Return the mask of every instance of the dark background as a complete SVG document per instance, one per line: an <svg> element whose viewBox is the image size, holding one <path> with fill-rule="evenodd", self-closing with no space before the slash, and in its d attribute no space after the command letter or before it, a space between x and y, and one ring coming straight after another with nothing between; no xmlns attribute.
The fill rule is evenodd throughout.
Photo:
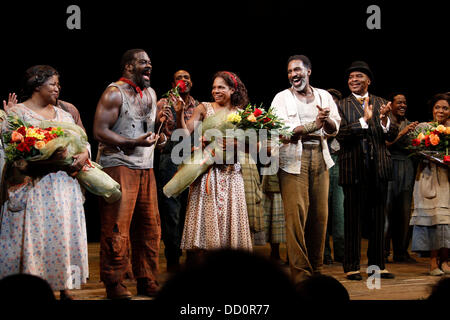
<svg viewBox="0 0 450 320"><path fill-rule="evenodd" d="M349 93L344 72L353 60L364 60L369 63L375 78L369 92L385 97L394 91L404 91L408 100L408 119L423 121L431 119L431 112L427 107L427 101L434 93L450 91L448 53L449 32L448 21L448 7L440 1L413 2L407 1L374 1L344 2L268 0L256 1L118 1L43 1L35 2L14 1L0 4L1 61L0 98L6 100L8 92L19 92L21 79L26 69L34 64L50 64L60 72L62 89L60 98L74 104L79 109L95 155L97 146L92 137L92 124L97 102L106 86L120 77L119 64L121 56L128 48L143 48L148 52L153 64L152 85L159 97L168 90L174 71L183 68L191 73L194 85L192 95L201 101L209 101L213 74L220 70L236 71L246 85L252 102L269 106L275 94L289 86L286 71L286 59L293 54L306 54L312 61L311 85L321 88L338 88L345 96ZM96 197L87 193L86 212L89 241L99 241L99 217ZM367 7L375 3L381 7L381 30L370 30L366 27ZM81 30L67 30L67 6L77 4L81 9Z"/></svg>

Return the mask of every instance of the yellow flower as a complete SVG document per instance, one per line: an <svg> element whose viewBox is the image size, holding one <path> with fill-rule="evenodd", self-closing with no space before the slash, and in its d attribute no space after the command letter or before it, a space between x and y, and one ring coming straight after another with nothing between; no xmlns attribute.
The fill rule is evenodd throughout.
<svg viewBox="0 0 450 320"><path fill-rule="evenodd" d="M441 133L442 133L446 131L446 127L442 125L438 125L436 128L436 130Z"/></svg>
<svg viewBox="0 0 450 320"><path fill-rule="evenodd" d="M35 128L29 128L28 130L27 128L26 135L28 137L34 137L39 140L41 140L45 138L45 136L41 134L39 134Z"/></svg>
<svg viewBox="0 0 450 320"><path fill-rule="evenodd" d="M43 148L45 146L45 142L43 141L37 141L34 146L35 148L39 150Z"/></svg>
<svg viewBox="0 0 450 320"><path fill-rule="evenodd" d="M422 132L420 133L419 134L417 137L418 140L421 141L426 138L425 137L425 136Z"/></svg>
<svg viewBox="0 0 450 320"><path fill-rule="evenodd" d="M227 122L238 123L242 120L240 115L236 113L230 113L227 117Z"/></svg>
<svg viewBox="0 0 450 320"><path fill-rule="evenodd" d="M252 122L256 122L257 121L256 117L252 114L250 114L247 118L248 121Z"/></svg>

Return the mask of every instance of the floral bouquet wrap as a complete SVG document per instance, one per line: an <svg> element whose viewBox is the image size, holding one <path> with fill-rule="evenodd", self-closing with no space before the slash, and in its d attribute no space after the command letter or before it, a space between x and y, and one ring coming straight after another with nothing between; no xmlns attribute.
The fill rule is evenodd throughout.
<svg viewBox="0 0 450 320"><path fill-rule="evenodd" d="M415 153L427 159L442 165L450 166L449 143L450 145L450 128L433 122L428 123L424 123L417 126L412 139L411 145L408 149L415 151Z"/></svg>
<svg viewBox="0 0 450 320"><path fill-rule="evenodd" d="M249 132L253 130L257 133L261 130L267 130L267 134L266 138L270 138L271 134L275 132L279 135L289 136L291 133L287 131L287 127L284 124L274 113L272 107L266 111L250 104L246 108L230 113L224 109L205 119L202 124L201 129L201 135L211 142L204 149L200 148L194 148L190 158L185 159L172 179L164 186L163 191L167 197L176 197L191 185L200 175L204 173L215 164L229 164L234 162L236 158L235 152L229 153L223 150L223 145L225 140L234 139L242 143L248 142Z"/></svg>
<svg viewBox="0 0 450 320"><path fill-rule="evenodd" d="M87 135L79 126L73 123L48 121L41 121L40 125L35 127L26 123L16 116L7 116L3 112L0 116L4 121L7 120L7 131L2 134L2 142L4 150L7 168L14 167L24 169L30 167L38 169L41 167L63 168L72 164L73 160L72 156L77 154L83 152L87 145ZM106 201L111 203L117 201L121 196L120 185L107 174L103 171L101 166L94 162L88 161L88 163L77 173L75 177L84 188L92 193L103 197ZM54 152L63 148L67 148L67 155L65 159L61 160L54 160L50 158Z"/></svg>

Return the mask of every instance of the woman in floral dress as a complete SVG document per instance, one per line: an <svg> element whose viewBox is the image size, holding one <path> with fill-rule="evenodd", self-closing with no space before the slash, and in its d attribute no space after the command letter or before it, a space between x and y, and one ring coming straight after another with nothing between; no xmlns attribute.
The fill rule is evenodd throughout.
<svg viewBox="0 0 450 320"><path fill-rule="evenodd" d="M214 165L211 170L198 178L190 187L185 224L180 248L188 250L228 248L248 250L252 250L252 242L247 213L243 178L240 163L229 165ZM186 122L182 116L183 106L181 100L176 106L178 127L185 129L187 134L191 134L195 130L194 122L203 120L221 110L225 109L231 113L248 103L247 90L239 78L233 73L224 71L215 74L212 91L214 102L210 103L206 102L199 104L195 109L192 117Z"/></svg>
<svg viewBox="0 0 450 320"><path fill-rule="evenodd" d="M430 251L430 275L435 276L439 276L450 273L449 257L450 239L450 194L449 169L446 165L434 163L428 160L422 160L419 165L414 187L413 194L412 215L410 223L413 227L412 244L412 251ZM430 103L432 108L434 122L448 126L448 121L450 117L450 97L444 94L438 94L433 97ZM421 123L417 126L417 130L423 128L428 129L432 127L427 123Z"/></svg>
<svg viewBox="0 0 450 320"><path fill-rule="evenodd" d="M78 181L67 173L78 172L84 165L89 156L89 152L87 148L84 152L73 156L74 160L73 164L67 168L67 172L48 169L44 172L38 167L41 172L23 172L3 184L7 189L7 200L3 203L0 224L0 279L12 274L25 273L36 275L46 280L54 290L60 290L60 299L71 299L68 289L79 288L79 285L85 283L88 276L88 260L85 218L83 204L84 200ZM26 70L24 90L25 101L12 107L8 112L9 115L15 115L30 124L36 126L43 120L74 123L72 116L56 106L60 88L58 72L51 67L38 65ZM55 152L52 159L64 159L66 150Z"/></svg>

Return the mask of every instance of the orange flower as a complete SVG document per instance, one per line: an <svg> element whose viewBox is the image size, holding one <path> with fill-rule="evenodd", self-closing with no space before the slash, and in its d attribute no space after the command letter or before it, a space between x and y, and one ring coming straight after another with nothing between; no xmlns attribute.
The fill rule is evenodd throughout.
<svg viewBox="0 0 450 320"><path fill-rule="evenodd" d="M255 116L253 115L255 114L250 114L247 118L248 121L252 122L256 122L257 120Z"/></svg>
<svg viewBox="0 0 450 320"><path fill-rule="evenodd" d="M425 139L425 135L421 132L417 137L418 140L421 141Z"/></svg>
<svg viewBox="0 0 450 320"><path fill-rule="evenodd" d="M450 135L450 127L446 127L446 132L444 132L448 135Z"/></svg>
<svg viewBox="0 0 450 320"><path fill-rule="evenodd" d="M34 146L35 148L39 150L43 148L45 146L45 142L43 141L37 141Z"/></svg>
<svg viewBox="0 0 450 320"><path fill-rule="evenodd" d="M11 141L14 142L22 142L24 139L23 135L17 132L18 131L13 131L11 138Z"/></svg>
<svg viewBox="0 0 450 320"><path fill-rule="evenodd" d="M440 141L440 139L438 135L434 134L430 134L430 143L434 146L438 145Z"/></svg>

